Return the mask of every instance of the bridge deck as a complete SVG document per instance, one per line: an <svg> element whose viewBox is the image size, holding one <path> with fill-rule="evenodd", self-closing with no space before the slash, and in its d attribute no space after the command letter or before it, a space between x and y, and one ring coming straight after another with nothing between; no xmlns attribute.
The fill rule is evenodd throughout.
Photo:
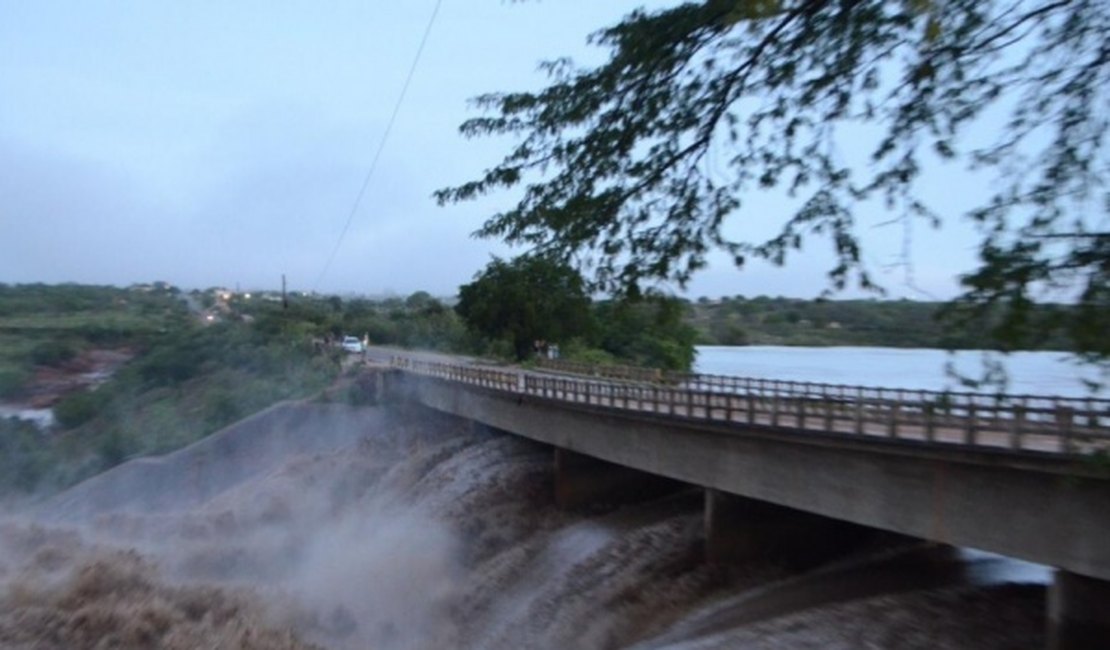
<svg viewBox="0 0 1110 650"><path fill-rule="evenodd" d="M893 439L940 445L956 445L1059 455L1082 455L1110 452L1110 400L887 389L700 375L665 375L648 370L655 375L626 379L568 374L563 366L564 375L401 356L394 356L392 366L411 373L483 387L487 389L596 408L652 414L658 417L729 425L864 437L871 439Z"/></svg>

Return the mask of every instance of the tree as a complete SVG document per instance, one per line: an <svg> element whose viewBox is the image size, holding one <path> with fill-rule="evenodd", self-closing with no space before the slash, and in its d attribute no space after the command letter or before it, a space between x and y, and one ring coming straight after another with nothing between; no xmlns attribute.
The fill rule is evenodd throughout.
<svg viewBox="0 0 1110 650"><path fill-rule="evenodd" d="M471 330L491 340L503 339L510 343L517 358L524 359L529 356L536 340L559 342L587 333L591 326L590 300L585 291L585 284L580 274L569 266L545 257L522 256L507 262L495 257L472 283L461 286L456 311Z"/></svg>
<svg viewBox="0 0 1110 650"><path fill-rule="evenodd" d="M486 94L475 101L487 114L462 124L464 136L513 136L518 140L503 161L476 180L437 192L440 203L468 200L495 190L525 185L516 206L492 216L477 233L530 247L542 254L583 263L595 287L635 292L644 281L669 280L683 284L706 263L708 252L723 248L740 267L752 256L780 264L809 237L827 237L837 257L829 275L833 291L851 283L876 288L861 254L859 223L862 212L884 210L906 225L920 219L936 225L941 219L918 189L923 171L946 160L995 177L993 196L964 215L981 226L981 266L966 277L960 313L986 319L999 345L1014 346L1064 328L1077 351L1106 361L1110 351L1110 195L1106 183L1110 165L1104 144L1110 113L1110 2L1089 0L698 0L655 11L638 10L590 39L611 52L608 61L594 69L578 69L566 58L544 64L552 83L538 92ZM790 206L775 237L730 240L723 225L747 217L743 201L755 192L779 192ZM1065 319L1033 318L1032 303L1044 299L1076 302ZM866 162L845 161L840 150L847 140L869 142Z"/></svg>
<svg viewBox="0 0 1110 650"><path fill-rule="evenodd" d="M618 300L601 302L597 307L597 315L600 326L600 347L615 356L643 366L673 370L689 371L692 367L696 354L694 343L697 337L697 331L685 321L686 303L680 299L655 293L649 293L640 297L624 297Z"/></svg>

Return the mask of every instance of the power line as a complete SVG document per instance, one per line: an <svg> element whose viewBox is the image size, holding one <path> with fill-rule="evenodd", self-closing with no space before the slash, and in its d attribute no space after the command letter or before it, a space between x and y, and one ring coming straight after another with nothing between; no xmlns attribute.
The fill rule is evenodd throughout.
<svg viewBox="0 0 1110 650"><path fill-rule="evenodd" d="M372 178L400 110L429 37L431 30L440 10L443 0L437 0L429 19L397 100L394 106L368 171L357 195L338 239L313 287L313 292L317 289L331 266L353 221L355 215Z"/></svg>

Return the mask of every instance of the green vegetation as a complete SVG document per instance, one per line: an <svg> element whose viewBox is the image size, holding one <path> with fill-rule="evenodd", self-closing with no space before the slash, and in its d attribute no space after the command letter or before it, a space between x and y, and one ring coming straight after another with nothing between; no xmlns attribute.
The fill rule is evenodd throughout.
<svg viewBox="0 0 1110 650"><path fill-rule="evenodd" d="M587 335L593 328L590 310L590 300L585 291L581 276L572 268L541 257L522 256L507 262L494 258L473 282L460 287L456 311L472 330L489 338L506 342L518 361L531 356L536 341L558 342Z"/></svg>
<svg viewBox="0 0 1110 650"><path fill-rule="evenodd" d="M15 398L31 379L36 366L58 367L73 360L82 353L95 347L142 348L167 332L182 326L187 317L185 307L171 289L136 291L113 287L74 285L24 285L12 286L0 284L0 398Z"/></svg>
<svg viewBox="0 0 1110 650"><path fill-rule="evenodd" d="M54 410L59 423L66 428L61 447L71 461L78 464L76 479L103 469L129 457L162 453L181 447L277 401L313 395L330 383L339 368L333 356L314 353L309 339L270 334L245 322L224 322L205 327L191 327L167 337L118 373L111 381L91 391L74 393L61 401Z"/></svg>
<svg viewBox="0 0 1110 650"><path fill-rule="evenodd" d="M16 492L30 492L38 486L57 461L44 432L40 431L33 423L13 418L0 418L0 496Z"/></svg>
<svg viewBox="0 0 1110 650"><path fill-rule="evenodd" d="M1065 341L1068 349L1110 365L1110 167L1107 163L1105 108L1110 97L1110 62L1105 41L1110 29L1110 2L865 0L694 0L671 6L634 11L590 38L609 55L600 64L581 67L564 58L543 65L551 81L541 90L485 94L475 101L486 113L461 125L463 135L506 140L505 157L472 181L436 192L440 203L466 201L512 188L510 207L495 210L477 234L532 248L535 253L583 263L591 272L592 289L629 293L662 280L684 284L719 251L741 267L752 257L783 265L814 239L835 253L827 275L831 292L852 284L875 291L865 234L874 224L896 222L907 230L961 217L978 227L979 264L964 277L958 327L974 328L1004 350L1039 345L1047 338ZM986 192L970 196L964 214L942 214L930 190L945 165ZM1039 318L1037 304L1062 300L1075 301L1065 318ZM747 330L737 329L726 337L737 341Z"/></svg>
<svg viewBox="0 0 1110 650"><path fill-rule="evenodd" d="M698 331L698 343L709 345L776 345L821 346L838 345L956 349L989 349L998 342L987 329L953 322L950 306L940 303L908 301L848 300L844 301L735 296L714 300L703 298L688 305L686 320ZM1069 343L1065 337L1058 333L1021 349L1066 350ZM1039 310L1037 318L1056 318L1062 307L1043 306Z"/></svg>
<svg viewBox="0 0 1110 650"><path fill-rule="evenodd" d="M0 287L0 339L5 343L0 361L0 389L9 400L35 392L36 375L44 369L64 370L71 363L80 371L83 355L95 349L124 349L136 357L106 382L93 389L70 392L54 405L57 428L40 432L32 424L9 418L0 421L0 492L58 489L135 456L163 453L180 447L277 401L314 395L331 382L338 370L338 351L316 351L311 337L325 334L333 314L307 303L285 312L263 305L242 311L229 306L212 323L190 314L178 291L170 287L123 289L107 287L25 285Z"/></svg>
<svg viewBox="0 0 1110 650"><path fill-rule="evenodd" d="M597 305L596 316L601 325L596 346L611 354L622 362L669 370L690 371L696 355L694 347L697 336L696 330L686 322L684 301L675 298L651 294L635 299L628 298L602 302ZM589 358L578 359L589 362Z"/></svg>
<svg viewBox="0 0 1110 650"><path fill-rule="evenodd" d="M468 331L453 309L423 291L404 298L377 300L298 295L291 297L286 308L273 294L248 296L213 289L185 294L164 284L126 289L69 285L0 286L0 397L17 402L35 395L42 372L80 372L93 350L122 349L135 358L95 389L71 391L53 405L57 426L47 432L15 419L0 419L0 493L49 491L64 487L133 457L175 450L282 399L316 396L336 378L344 352L322 344L345 335L368 336L373 343L449 351L486 353L488 343ZM188 303L204 311L190 314Z"/></svg>
<svg viewBox="0 0 1110 650"><path fill-rule="evenodd" d="M172 451L280 400L317 395L336 378L343 353L320 344L343 335L367 336L376 344L516 358L527 357L536 338L560 345L561 357L579 362L632 364L687 371L694 359L694 344L874 345L936 347L981 347L987 339L979 330L943 328L935 319L942 305L904 301L809 301L766 297L687 301L652 293L595 301L585 295L581 278L571 268L535 259L497 260L459 293L463 297L453 309L425 292L384 300L344 299L334 296L294 296L286 308L273 296L222 296L213 289L190 296L192 305L208 305L207 311L190 314L180 292L168 287L156 290L73 286L0 286L0 395L13 402L27 396L42 373L80 372L92 350L122 349L135 357L106 382L93 389L70 392L54 405L57 426L47 432L15 419L0 419L0 493L42 491L63 487L133 457ZM1044 348L1063 347L1067 341L1045 339ZM1047 307L1041 317L1057 317Z"/></svg>
<svg viewBox="0 0 1110 650"><path fill-rule="evenodd" d="M585 283L580 274L570 266L544 257L522 256L506 262L496 258L470 283L460 287L460 299L455 309L473 336L472 350L522 361L532 356L535 342L558 345L560 356L572 360L593 363L629 363L675 370L689 370L693 364L696 332L683 321L683 300L655 294L627 296L593 303L585 291Z"/></svg>

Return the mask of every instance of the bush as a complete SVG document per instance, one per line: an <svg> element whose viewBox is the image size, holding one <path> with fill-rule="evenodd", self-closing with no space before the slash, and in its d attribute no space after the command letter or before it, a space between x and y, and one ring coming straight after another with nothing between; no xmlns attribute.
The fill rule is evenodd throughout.
<svg viewBox="0 0 1110 650"><path fill-rule="evenodd" d="M206 398L204 410L205 416L205 422L210 429L219 429L233 422L242 416L239 402L229 393L220 391L211 394Z"/></svg>
<svg viewBox="0 0 1110 650"><path fill-rule="evenodd" d="M96 445L96 451L105 469L112 467L121 463L125 460L129 454L127 440L123 434L117 429L112 429L101 436Z"/></svg>
<svg viewBox="0 0 1110 650"><path fill-rule="evenodd" d="M570 361L595 365L608 365L617 363L619 361L611 354L603 350L586 346L580 339L574 339L561 347L560 354L562 358Z"/></svg>
<svg viewBox="0 0 1110 650"><path fill-rule="evenodd" d="M83 391L71 394L60 401L54 408L54 414L57 422L66 428L73 428L81 425L95 417L100 413L107 401L106 397L97 391Z"/></svg>
<svg viewBox="0 0 1110 650"><path fill-rule="evenodd" d="M181 382L191 378L197 374L204 359L204 355L199 350L190 350L186 345L179 345L166 349L158 350L149 354L141 363L139 371L144 381L154 384L171 384Z"/></svg>
<svg viewBox="0 0 1110 650"><path fill-rule="evenodd" d="M30 373L23 369L19 368L0 368L0 398L11 396L19 392L30 378Z"/></svg>
<svg viewBox="0 0 1110 650"><path fill-rule="evenodd" d="M31 423L13 418L0 418L0 494L11 489L29 493L39 484L50 465L50 451L41 432Z"/></svg>
<svg viewBox="0 0 1110 650"><path fill-rule="evenodd" d="M57 366L75 357L78 352L77 348L73 345L64 341L48 341L39 344L32 349L31 354L31 359L36 365Z"/></svg>

